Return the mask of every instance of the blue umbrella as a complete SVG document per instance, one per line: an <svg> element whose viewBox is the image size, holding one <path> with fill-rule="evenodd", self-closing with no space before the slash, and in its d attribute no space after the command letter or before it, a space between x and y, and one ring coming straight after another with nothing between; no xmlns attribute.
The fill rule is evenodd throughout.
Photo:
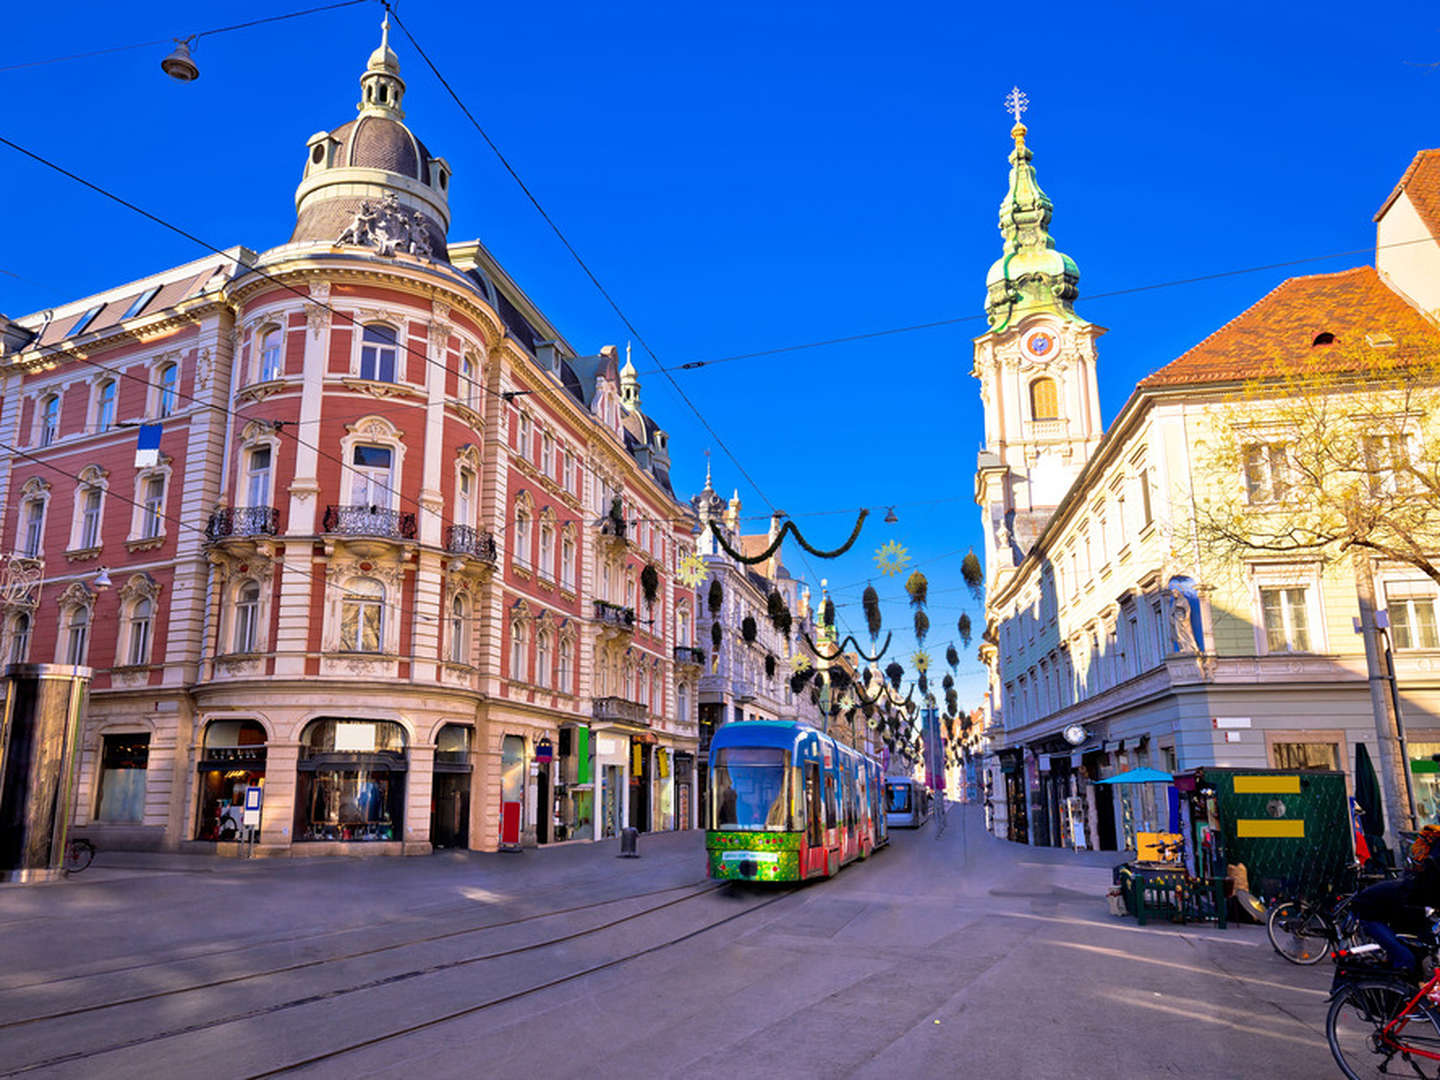
<svg viewBox="0 0 1440 1080"><path fill-rule="evenodd" d="M1101 784L1130 783L1172 783L1174 779L1172 774L1157 769L1146 767L1141 767L1095 782Z"/></svg>

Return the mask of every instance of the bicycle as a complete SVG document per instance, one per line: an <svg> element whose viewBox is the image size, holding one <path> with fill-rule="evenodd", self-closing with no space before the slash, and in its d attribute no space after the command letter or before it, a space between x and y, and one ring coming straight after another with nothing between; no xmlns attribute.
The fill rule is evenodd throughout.
<svg viewBox="0 0 1440 1080"><path fill-rule="evenodd" d="M62 865L63 871L68 875L82 872L90 865L94 858L96 851L95 845L91 841L81 838L73 838L66 842Z"/></svg>
<svg viewBox="0 0 1440 1080"><path fill-rule="evenodd" d="M1297 965L1306 966L1315 964L1358 936L1355 921L1349 910L1350 904L1363 886L1384 879L1385 875L1362 875L1359 865L1350 868L1357 876L1357 887L1348 891L1332 890L1323 901L1289 900L1273 904L1266 917L1266 931L1272 946L1282 957Z"/></svg>
<svg viewBox="0 0 1440 1080"><path fill-rule="evenodd" d="M1398 1057L1405 1067L1404 1075L1430 1080L1440 1079L1440 970L1432 969L1430 976L1417 985L1379 967L1346 968L1346 963L1357 958L1363 960L1380 951L1380 946L1372 943L1336 952L1337 972L1326 1020L1327 1041L1338 1066L1352 1080L1388 1074L1391 1063ZM1420 944L1433 950L1434 934Z"/></svg>

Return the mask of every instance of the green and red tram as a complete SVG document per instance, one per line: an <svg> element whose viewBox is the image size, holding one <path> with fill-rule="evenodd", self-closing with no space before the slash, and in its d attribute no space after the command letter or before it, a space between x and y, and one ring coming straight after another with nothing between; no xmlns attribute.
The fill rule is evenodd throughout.
<svg viewBox="0 0 1440 1080"><path fill-rule="evenodd" d="M710 748L710 827L707 833L708 874L713 880L796 881L834 875L845 863L865 858L888 840L882 801L884 778L880 764L808 725L784 721L744 721L727 724L715 731Z"/></svg>

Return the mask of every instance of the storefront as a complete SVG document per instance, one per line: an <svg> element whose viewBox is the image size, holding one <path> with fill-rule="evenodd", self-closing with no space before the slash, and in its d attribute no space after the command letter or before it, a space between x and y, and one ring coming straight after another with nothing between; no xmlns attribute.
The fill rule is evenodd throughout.
<svg viewBox="0 0 1440 1080"><path fill-rule="evenodd" d="M630 738L630 758L628 804L628 825L642 832L651 831L651 807L654 802L651 789L652 775L652 751L653 735L637 735Z"/></svg>
<svg viewBox="0 0 1440 1080"><path fill-rule="evenodd" d="M1004 785L1006 836L1011 842L1029 843L1028 816L1028 796L1022 749L1010 749L1001 752L999 756Z"/></svg>
<svg viewBox="0 0 1440 1080"><path fill-rule="evenodd" d="M593 743L589 726L577 725L560 728L556 776L554 841L594 839L595 788L594 779L595 764Z"/></svg>
<svg viewBox="0 0 1440 1080"><path fill-rule="evenodd" d="M503 737L501 760L500 825L499 845L503 848L518 849L522 843L524 834L525 772L525 742L522 736L510 734Z"/></svg>
<svg viewBox="0 0 1440 1080"><path fill-rule="evenodd" d="M674 756L673 772L674 800L676 824L677 829L689 829L694 827L693 796L694 755L686 752L676 752Z"/></svg>
<svg viewBox="0 0 1440 1080"><path fill-rule="evenodd" d="M258 722L246 720L215 720L206 725L197 770L198 799L195 838L202 841L235 841L243 836L243 813L246 787L263 786L267 751L265 730Z"/></svg>
<svg viewBox="0 0 1440 1080"><path fill-rule="evenodd" d="M469 844L470 793L472 781L470 750L473 731L468 725L448 724L442 727L437 735L431 802L431 843L436 848L467 848Z"/></svg>
<svg viewBox="0 0 1440 1080"><path fill-rule="evenodd" d="M404 728L395 722L323 716L310 722L302 732L296 797L294 835L296 841L336 841L359 842L396 841L403 837L405 780L408 762Z"/></svg>
<svg viewBox="0 0 1440 1080"><path fill-rule="evenodd" d="M654 809L652 826L655 831L669 831L675 829L673 801L673 779L672 774L673 750L667 747L657 747L654 751L654 774L652 780L652 805Z"/></svg>

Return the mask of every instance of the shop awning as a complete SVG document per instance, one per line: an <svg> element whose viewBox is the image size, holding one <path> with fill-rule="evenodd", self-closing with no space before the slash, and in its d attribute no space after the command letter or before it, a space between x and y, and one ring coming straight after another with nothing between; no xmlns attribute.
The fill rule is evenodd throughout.
<svg viewBox="0 0 1440 1080"><path fill-rule="evenodd" d="M1172 783L1174 779L1173 774L1152 768L1141 767L1107 778L1095 782L1101 784L1132 783Z"/></svg>

